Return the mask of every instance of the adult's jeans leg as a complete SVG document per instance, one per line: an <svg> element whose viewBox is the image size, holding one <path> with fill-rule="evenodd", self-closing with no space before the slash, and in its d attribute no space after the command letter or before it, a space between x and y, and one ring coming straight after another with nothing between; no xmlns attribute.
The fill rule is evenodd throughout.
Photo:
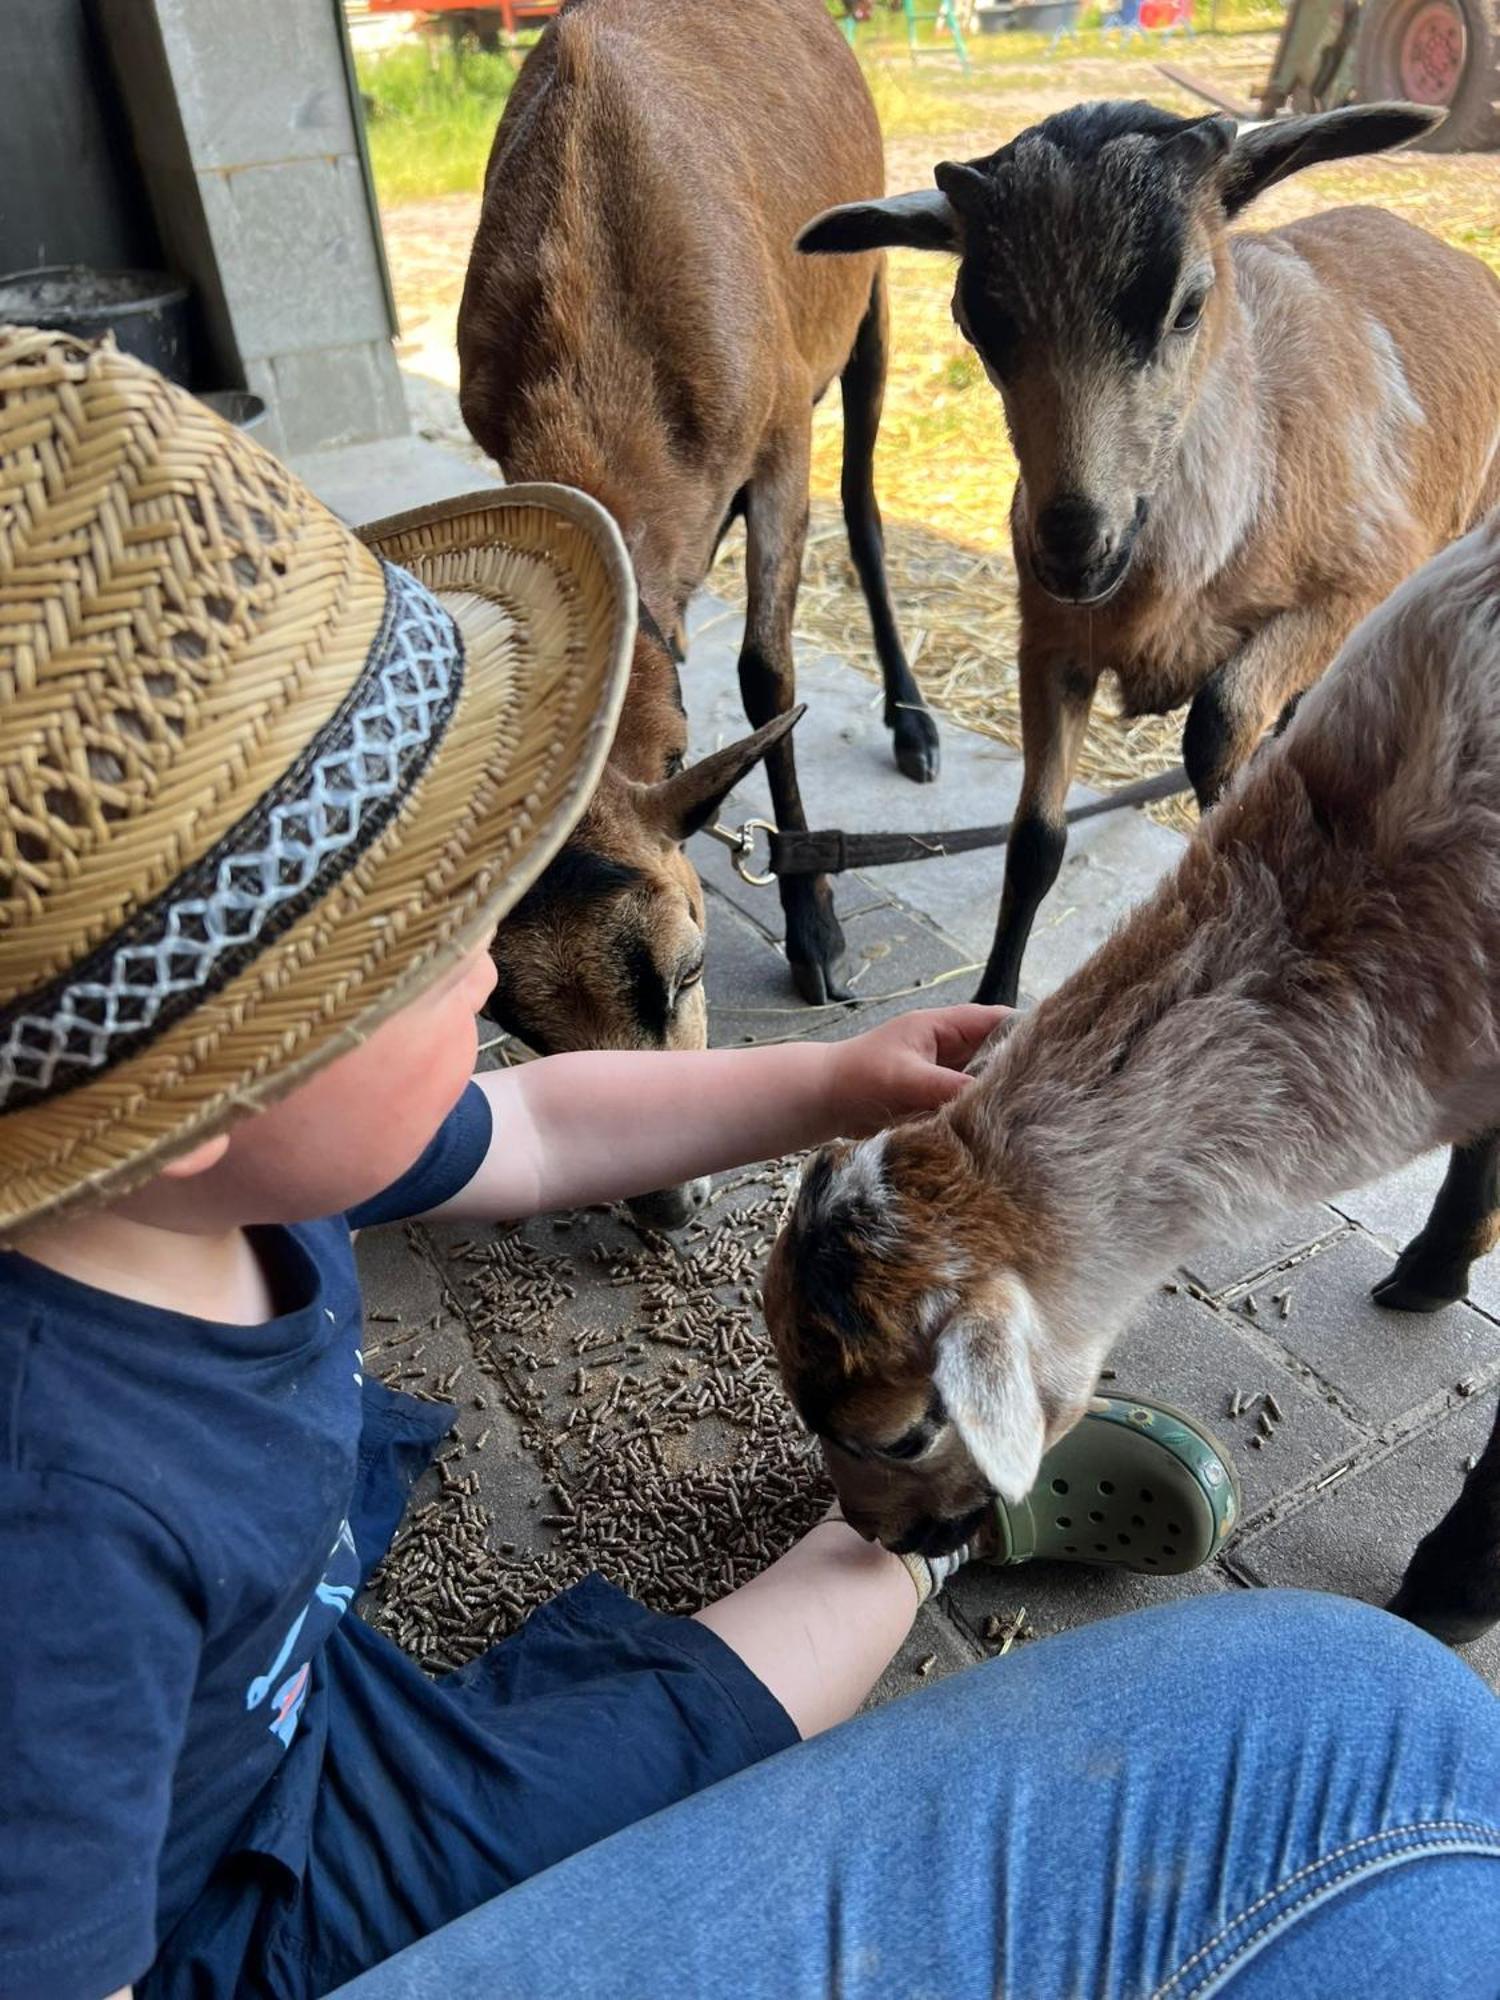
<svg viewBox="0 0 1500 2000"><path fill-rule="evenodd" d="M826 2000L1205 2000L1328 2000L1376 1994L1459 2000L1500 1994L1500 1703L1460 1659L1411 1626L1352 1601L1294 1591L1191 1598L1049 1640L868 1714L746 1771L550 1869L342 1989L347 2000Z"/></svg>

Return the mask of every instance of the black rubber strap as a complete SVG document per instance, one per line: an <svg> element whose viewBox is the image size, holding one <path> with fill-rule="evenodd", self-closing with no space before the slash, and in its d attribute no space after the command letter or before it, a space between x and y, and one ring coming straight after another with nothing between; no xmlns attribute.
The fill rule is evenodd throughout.
<svg viewBox="0 0 1500 2000"><path fill-rule="evenodd" d="M849 834L839 830L771 832L769 868L778 877L829 874L935 858L1006 845L1016 821L995 825L939 832ZM1181 764L1153 777L1141 780L1065 812L1065 825L1126 808L1140 806L1188 790L1190 780Z"/></svg>

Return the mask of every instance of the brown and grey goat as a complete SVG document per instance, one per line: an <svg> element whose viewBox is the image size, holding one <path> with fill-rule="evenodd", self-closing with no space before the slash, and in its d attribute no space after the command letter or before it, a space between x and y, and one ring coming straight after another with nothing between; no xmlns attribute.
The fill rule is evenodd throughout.
<svg viewBox="0 0 1500 2000"><path fill-rule="evenodd" d="M1440 1144L1456 1149L1429 1219L1374 1295L1386 1307L1429 1312L1464 1296L1471 1262L1500 1238L1500 513L1431 561L1354 633L1331 670L1198 830L1176 871L1077 974L980 1052L974 1085L942 1112L815 1158L766 1274L766 1308L781 1367L797 1409L822 1438L849 1518L890 1545L942 1550L972 1534L990 1492L1015 1501L1032 1487L1043 1451L1080 1418L1113 1342L1154 1285L1195 1249L1374 1178ZM1447 1639L1471 1639L1500 1616L1500 1424L1450 1514L1420 1545L1395 1607Z"/></svg>
<svg viewBox="0 0 1500 2000"><path fill-rule="evenodd" d="M812 408L837 379L844 413L843 503L852 554L871 613L898 764L914 780L936 776L939 741L904 657L887 587L872 464L887 365L885 257L866 253L842 267L799 259L793 241L808 217L829 204L884 192L879 122L858 66L822 0L571 0L523 65L496 134L458 322L462 412L473 435L511 477L569 482L599 498L618 519L635 564L643 612L625 714L600 793L560 859L508 919L497 946L501 1018L537 1048L702 1045L703 903L682 843L762 753L780 826L806 827L788 731L794 698L792 624L806 528ZM738 677L755 736L711 765L680 771L688 740L677 671L684 612L730 522L746 520L748 607ZM788 959L799 990L814 1003L837 995L842 938L825 878L783 884Z"/></svg>
<svg viewBox="0 0 1500 2000"><path fill-rule="evenodd" d="M953 314L999 391L1020 470L1010 519L1020 595L1019 670L1025 769L995 939L978 997L1013 1003L1035 910L1057 876L1065 847L1064 802L1100 677L1114 674L1126 714L1162 713L1189 702L1182 754L1201 807L1209 806L1273 725L1317 678L1356 623L1416 567L1500 499L1500 284L1482 262L1375 208L1343 208L1262 234L1229 234L1228 225L1268 186L1317 162L1381 150L1418 136L1441 115L1417 106L1358 106L1238 132L1224 117L1182 120L1142 103L1102 102L1055 115L981 161L938 165L935 190L837 209L803 231L804 251L851 252L897 243L953 252L959 259Z"/></svg>

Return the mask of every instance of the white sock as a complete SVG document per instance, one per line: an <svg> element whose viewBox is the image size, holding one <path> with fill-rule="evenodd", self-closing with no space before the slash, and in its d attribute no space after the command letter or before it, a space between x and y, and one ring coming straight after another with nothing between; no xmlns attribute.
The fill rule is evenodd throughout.
<svg viewBox="0 0 1500 2000"><path fill-rule="evenodd" d="M907 1568L917 1592L919 1606L943 1589L953 1574L972 1558L973 1544L967 1544L945 1555L928 1557L918 1554L904 1554L899 1558Z"/></svg>

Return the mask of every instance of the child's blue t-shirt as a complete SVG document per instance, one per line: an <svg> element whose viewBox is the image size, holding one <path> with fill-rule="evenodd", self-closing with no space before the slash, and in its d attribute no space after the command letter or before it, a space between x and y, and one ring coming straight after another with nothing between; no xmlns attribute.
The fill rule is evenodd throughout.
<svg viewBox="0 0 1500 2000"><path fill-rule="evenodd" d="M18 1254L0 1252L0 1840L0 1996L108 1993L149 1961L253 1813L258 1851L278 1845L276 1777L300 1723L318 1650L350 1602L375 1552L357 1550L350 1522L365 1408L360 1301L350 1229L421 1213L448 1199L471 1180L491 1140L489 1101L472 1084L418 1162L391 1188L346 1216L253 1232L284 1312L258 1327L221 1324L147 1307L60 1276ZM306 1795L287 1799L284 1840L295 1849Z"/></svg>

